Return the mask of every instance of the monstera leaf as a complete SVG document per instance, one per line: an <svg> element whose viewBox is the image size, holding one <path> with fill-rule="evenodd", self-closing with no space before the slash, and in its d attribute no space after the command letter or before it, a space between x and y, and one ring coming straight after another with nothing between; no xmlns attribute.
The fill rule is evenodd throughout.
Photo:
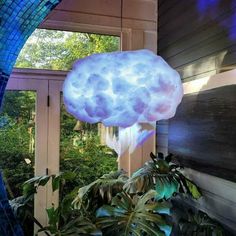
<svg viewBox="0 0 236 236"><path fill-rule="evenodd" d="M95 210L99 207L104 204L109 204L114 196L118 193L122 191L124 186L125 182L128 178L125 176L123 171L118 171L116 172L111 172L110 174L106 174L104 175L100 178L90 184L79 189L78 194L77 196L73 202L73 204L75 208L80 210L84 209L88 210L89 209Z"/></svg>
<svg viewBox="0 0 236 236"><path fill-rule="evenodd" d="M198 211L196 214L192 211L188 211L187 217L185 219L181 219L180 223L179 224L180 230L180 234L183 236L190 236L188 235L197 236L222 236L226 235L224 232L223 228L216 222L207 216L208 215L201 211Z"/></svg>
<svg viewBox="0 0 236 236"><path fill-rule="evenodd" d="M157 195L157 199L163 199L163 198L167 199L171 197L175 193L186 193L193 197L193 198L198 199L201 195L200 191L196 185L190 180L185 177L180 171L180 167L177 165L171 162L171 154L164 158L163 154L159 153L157 157L152 153L151 154L152 161L147 162L144 167L135 172L132 176L127 182L124 186L125 191L131 194L144 193L151 189L156 189Z"/></svg>
<svg viewBox="0 0 236 236"><path fill-rule="evenodd" d="M36 176L24 182L23 187L23 191L25 198L29 198L32 199L34 198L34 194L37 193L38 189L41 186L45 186L51 179L52 189L54 191L55 191L59 189L60 185L65 184L66 181L68 181L72 180L76 177L76 173L71 171L66 171L68 172L62 172L56 175L50 175Z"/></svg>
<svg viewBox="0 0 236 236"><path fill-rule="evenodd" d="M55 208L54 207L47 209L47 213L49 221L49 225L46 227L44 227L37 232L43 232L49 235L49 234L55 236L64 236L81 235L87 236L89 235L100 236L102 235L101 231L87 218L81 217L75 217L71 219L65 224L62 227L58 224L60 216L60 212L59 208Z"/></svg>
<svg viewBox="0 0 236 236"><path fill-rule="evenodd" d="M117 236L139 236L143 235L150 236L159 236L170 235L171 230L171 226L167 224L165 218L165 214L169 214L170 205L166 202L158 202L154 200L156 193L154 190L150 190L144 195L140 197L136 196L131 196L125 192L122 192L116 195L112 200L111 205L105 205L98 209L96 213L97 220L97 224L102 230L104 236L108 235Z"/></svg>
<svg viewBox="0 0 236 236"><path fill-rule="evenodd" d="M39 187L40 186L45 186L47 184L51 177L50 175L46 175L42 176L36 176L30 179L25 182L24 181L23 188L23 193L26 198L28 198L33 199L35 192L36 194Z"/></svg>
<svg viewBox="0 0 236 236"><path fill-rule="evenodd" d="M81 218L79 218L72 220L62 228L60 236L67 235L77 235L86 236L90 235L97 236L102 236L102 232L97 228L95 224L94 224L87 218L79 217Z"/></svg>

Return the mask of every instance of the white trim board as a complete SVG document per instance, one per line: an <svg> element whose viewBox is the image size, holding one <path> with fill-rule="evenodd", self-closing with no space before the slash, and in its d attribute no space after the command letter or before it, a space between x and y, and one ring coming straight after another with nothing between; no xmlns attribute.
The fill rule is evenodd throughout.
<svg viewBox="0 0 236 236"><path fill-rule="evenodd" d="M184 93L185 94L198 93L202 91L208 90L224 86L236 84L236 69L233 70L211 76L206 77L188 82L183 83Z"/></svg>

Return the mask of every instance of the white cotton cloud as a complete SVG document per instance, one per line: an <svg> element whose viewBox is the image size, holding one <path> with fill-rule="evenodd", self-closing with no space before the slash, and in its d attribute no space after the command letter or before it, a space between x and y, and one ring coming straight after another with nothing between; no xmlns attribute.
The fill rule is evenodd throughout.
<svg viewBox="0 0 236 236"><path fill-rule="evenodd" d="M153 130L142 130L141 126L137 124L134 124L133 126L126 128L119 128L119 135L117 138L115 135L111 137L108 131L106 134L106 142L107 146L114 150L118 155L119 158L126 150L129 150L129 154L133 152L137 146L142 145L147 139L153 135L154 135L155 131Z"/></svg>
<svg viewBox="0 0 236 236"><path fill-rule="evenodd" d="M174 116L176 109L182 98L183 94L182 84L178 73L174 70L160 57L148 50L136 50L138 51L115 52L109 53L95 54L79 60L75 63L73 68L66 78L64 85L64 100L67 111L79 120L91 123L101 122L106 126L130 127L138 123L150 123L164 119L168 119Z"/></svg>

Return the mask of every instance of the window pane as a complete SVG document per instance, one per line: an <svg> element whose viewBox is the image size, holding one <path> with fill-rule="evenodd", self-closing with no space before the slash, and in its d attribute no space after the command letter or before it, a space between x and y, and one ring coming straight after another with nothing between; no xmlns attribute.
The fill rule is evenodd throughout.
<svg viewBox="0 0 236 236"><path fill-rule="evenodd" d="M95 53L110 52L119 50L119 37L115 36L111 36L94 34L83 33L62 31L41 29L37 29L31 36L26 43L19 56L15 65L15 67L24 68L50 69L55 70L69 70L77 59L82 58L91 54Z"/></svg>
<svg viewBox="0 0 236 236"><path fill-rule="evenodd" d="M60 171L74 171L78 174L76 178L66 191L71 191L75 187L81 187L90 183L95 180L99 177L106 173L117 170L117 155L103 143L102 136L101 124L91 124L83 122L78 121L72 116L66 112L63 102L61 102L61 119L60 157Z"/></svg>
<svg viewBox="0 0 236 236"><path fill-rule="evenodd" d="M0 168L3 174L4 179L9 199L12 199L22 195L22 184L27 180L34 176L34 166L35 144L35 112L36 92L32 91L6 91L0 118ZM27 224L27 229L24 228L26 235L33 235L33 222L26 218ZM33 215L33 201L30 210Z"/></svg>

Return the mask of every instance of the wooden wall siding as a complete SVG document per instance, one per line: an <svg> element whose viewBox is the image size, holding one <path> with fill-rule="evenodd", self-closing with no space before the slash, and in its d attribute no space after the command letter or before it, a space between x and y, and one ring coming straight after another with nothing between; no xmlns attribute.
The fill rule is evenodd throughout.
<svg viewBox="0 0 236 236"><path fill-rule="evenodd" d="M76 29L76 25L80 24L80 28L83 32L83 26L92 25L98 25L98 31L100 26L105 27L115 27L120 29L121 25L121 19L120 21L121 11L121 0L63 0L51 13L41 26L41 27L46 28L55 28L68 27L68 30ZM157 4L156 0L123 0L123 12L122 10L123 21L122 22L123 28L130 28L143 30L148 31L156 31L157 11ZM89 29L85 27L84 31L88 31Z"/></svg>
<svg viewBox="0 0 236 236"><path fill-rule="evenodd" d="M222 71L235 68L236 62L236 22L234 16L236 9L236 1L232 0L218 0L219 4L211 7L205 11L201 12L198 8L198 0L184 0L180 1L166 0L159 0L158 13L158 54L165 58L170 65L178 70L183 80L187 81L206 76L215 74Z"/></svg>
<svg viewBox="0 0 236 236"><path fill-rule="evenodd" d="M166 156L168 153L168 122L167 120L157 121L156 134L156 151L159 152L163 153Z"/></svg>
<svg viewBox="0 0 236 236"><path fill-rule="evenodd" d="M236 85L231 85L204 91L197 93L185 95L180 105L174 118L169 121L169 152L178 155L180 163L187 167L216 176L236 182L236 113L235 109L236 99Z"/></svg>
<svg viewBox="0 0 236 236"><path fill-rule="evenodd" d="M185 173L202 189L203 197L198 201L190 204L206 212L212 217L229 227L234 235L236 235L236 200L235 196L236 184L236 114L235 110L236 90L235 83L235 70L224 73L218 73L236 68L236 39L235 35L236 23L235 19L236 1L232 0L206 1L190 0L158 0L158 53L172 66L179 71L183 81L185 94L183 101L177 110L176 116L169 121L169 128L167 134L162 122L157 125L157 151L166 150L178 155L180 162L189 168L185 168ZM198 4L213 4L207 9L200 10Z"/></svg>
<svg viewBox="0 0 236 236"><path fill-rule="evenodd" d="M192 169L185 168L183 172L199 186L201 186L201 189L203 196L199 199L197 201L188 199L190 204L203 211L207 213L211 217L215 219L226 227L232 234L227 233L226 235L228 236L232 235L236 236L236 197L235 199L236 193L236 183L206 174L201 172L195 171Z"/></svg>

